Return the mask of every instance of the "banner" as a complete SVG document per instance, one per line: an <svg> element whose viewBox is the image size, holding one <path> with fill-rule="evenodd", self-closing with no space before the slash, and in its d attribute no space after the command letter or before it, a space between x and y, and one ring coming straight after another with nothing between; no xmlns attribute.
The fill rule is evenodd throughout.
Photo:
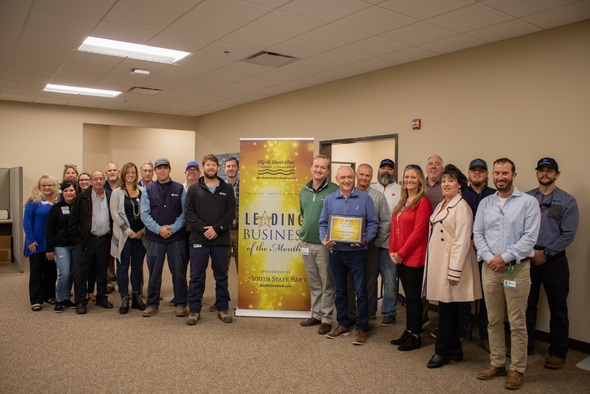
<svg viewBox="0 0 590 394"><path fill-rule="evenodd" d="M310 168L313 157L314 139L240 139L240 146L239 250L238 305L235 316L304 317L310 317L310 291L299 245L299 231L303 220L300 214L299 193L304 184L311 178Z"/></svg>

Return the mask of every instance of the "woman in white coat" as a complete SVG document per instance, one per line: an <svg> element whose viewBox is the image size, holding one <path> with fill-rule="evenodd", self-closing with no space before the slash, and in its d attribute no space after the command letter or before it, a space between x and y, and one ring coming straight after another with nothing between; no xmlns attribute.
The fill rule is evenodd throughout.
<svg viewBox="0 0 590 394"><path fill-rule="evenodd" d="M146 253L146 242L144 225L140 217L141 198L142 192L138 186L138 172L135 163L126 163L121 170L118 186L111 194L110 209L113 222L113 232L111 248L111 255L117 259L117 282L122 301L119 313L124 314L129 310L129 269L131 265L131 284L133 293L132 308L144 311L146 307L142 299L141 285L143 261Z"/></svg>
<svg viewBox="0 0 590 394"><path fill-rule="evenodd" d="M441 175L441 185L444 199L435 209L430 219L430 231L423 285L423 294L429 300L438 300L439 316L438 330L435 348L435 354L427 364L427 368L439 368L446 364L453 358L457 361L461 361L463 356L459 333L459 303L473 301L482 297L480 279L476 256L471 245L471 238L473 227L473 215L470 207L463 199L460 192L467 188L467 178L456 166L448 164Z"/></svg>

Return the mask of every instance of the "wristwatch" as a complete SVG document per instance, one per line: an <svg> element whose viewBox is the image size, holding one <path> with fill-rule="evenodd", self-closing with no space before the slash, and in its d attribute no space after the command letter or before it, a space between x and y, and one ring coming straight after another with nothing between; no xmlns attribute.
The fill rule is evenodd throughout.
<svg viewBox="0 0 590 394"><path fill-rule="evenodd" d="M545 256L551 257L550 252L546 249L544 249L543 252Z"/></svg>

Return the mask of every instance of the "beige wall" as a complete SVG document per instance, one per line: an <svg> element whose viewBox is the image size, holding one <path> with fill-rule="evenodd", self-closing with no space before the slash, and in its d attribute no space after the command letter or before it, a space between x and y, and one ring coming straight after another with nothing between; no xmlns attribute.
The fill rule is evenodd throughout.
<svg viewBox="0 0 590 394"><path fill-rule="evenodd" d="M143 162L148 160L153 163L160 157L168 158L172 169L171 176L173 180L184 183L185 179L184 175L185 165L190 161L194 160L195 132L193 131L162 129L105 125L83 124L83 167L87 172L97 169L104 171L107 163L114 162L121 168L125 162L134 162L139 168Z"/></svg>
<svg viewBox="0 0 590 394"><path fill-rule="evenodd" d="M571 275L570 306L571 338L590 343L590 318L585 303L590 297L590 267L588 263L589 247L586 236L590 230L590 202L586 197L590 191L586 170L582 163L590 145L590 77L590 21L583 22L391 68L274 97L205 116L199 117L195 149L197 157L207 152L238 151L241 137L315 137L317 154L320 140L399 133L399 169L408 164L424 164L428 155L435 152L440 154L446 163L454 163L465 170L471 158L480 157L490 162L505 155L515 160L518 175L514 184L521 190L528 190L537 186L534 169L536 161L543 156L552 156L559 162L562 172L558 185L578 198L581 220L576 240L568 249ZM543 297L538 328L548 332L548 314ZM411 120L422 118L422 131L411 131Z"/></svg>
<svg viewBox="0 0 590 394"><path fill-rule="evenodd" d="M84 149L83 134L84 125L110 125L175 130L196 130L196 119L192 117L97 109L0 101L0 167L8 167L23 166L25 198L28 198L30 187L44 173L48 173L61 180L64 164L77 164L79 168L84 168L83 152L92 149ZM109 156L104 154L105 142L98 138L100 126L94 130L95 138L87 143L94 143L99 153L92 159L100 162ZM189 162L184 152L176 158L169 157L174 168L175 162L182 163L179 168ZM150 149L156 144L167 146L167 135L159 135L157 141L149 141ZM193 151L194 142L191 138L191 146L186 149ZM177 175L184 183L184 176ZM119 158L120 151L114 155Z"/></svg>
<svg viewBox="0 0 590 394"><path fill-rule="evenodd" d="M356 169L360 165L364 163L371 165L373 169L373 176L372 183L377 183L378 168L381 160L385 158L389 158L396 161L395 154L395 139L382 140L362 142L358 142L350 144L332 144L332 161L348 161L356 163ZM335 170L330 174L333 181L335 178Z"/></svg>

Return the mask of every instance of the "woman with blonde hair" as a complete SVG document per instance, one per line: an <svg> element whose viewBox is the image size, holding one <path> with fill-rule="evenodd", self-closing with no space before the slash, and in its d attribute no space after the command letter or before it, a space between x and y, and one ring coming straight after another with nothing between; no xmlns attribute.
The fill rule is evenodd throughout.
<svg viewBox="0 0 590 394"><path fill-rule="evenodd" d="M55 287L57 275L55 262L47 260L45 251L46 245L45 233L47 216L53 204L57 203L59 198L58 182L55 177L45 174L32 186L31 195L25 205L23 224L25 239L24 256L29 257L30 269L29 292L32 311L40 311L44 301L55 305Z"/></svg>
<svg viewBox="0 0 590 394"><path fill-rule="evenodd" d="M397 345L400 351L408 351L419 348L421 344L420 334L422 330L422 310L421 291L428 237L428 220L432 212L432 206L425 193L426 188L425 179L421 168L417 165L410 165L405 168L402 180L402 191L398 205L394 208L392 216L392 229L390 240L389 252L392 260L397 266L398 271L406 296L406 328L402 335L399 339L390 341L392 345Z"/></svg>
<svg viewBox="0 0 590 394"><path fill-rule="evenodd" d="M76 182L78 181L79 173L77 169L75 164L66 164L65 166L64 164L63 179L61 180L72 180Z"/></svg>
<svg viewBox="0 0 590 394"><path fill-rule="evenodd" d="M135 164L129 162L122 166L118 182L118 187L111 193L110 209L113 222L113 232L111 248L111 255L118 260L116 272L117 280L122 303L118 313L125 314L129 311L129 268L131 264L131 283L133 295L132 308L144 311L146 307L142 299L142 292L141 285L143 261L146 253L146 242L144 225L140 217L141 199L142 193L137 184L138 180L138 172Z"/></svg>

